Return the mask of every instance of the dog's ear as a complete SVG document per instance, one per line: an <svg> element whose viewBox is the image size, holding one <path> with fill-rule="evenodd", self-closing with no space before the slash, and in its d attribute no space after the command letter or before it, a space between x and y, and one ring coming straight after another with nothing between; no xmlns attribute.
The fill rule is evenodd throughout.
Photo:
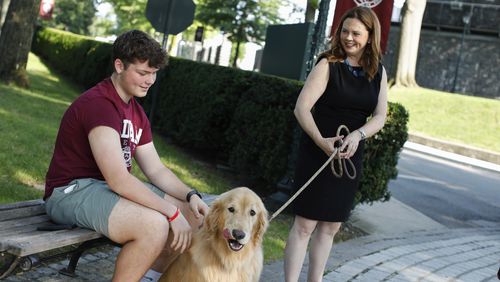
<svg viewBox="0 0 500 282"><path fill-rule="evenodd" d="M205 219L205 222L207 230L212 234L217 234L220 222L222 216L223 206L222 202L218 199L216 199L212 204L209 212Z"/></svg>
<svg viewBox="0 0 500 282"><path fill-rule="evenodd" d="M260 202L258 206L259 206L259 211L257 216L258 216L255 228L254 227L254 231L253 238L255 238L255 243L260 243L263 239L264 234L268 227L269 222L268 221L268 212L262 202Z"/></svg>

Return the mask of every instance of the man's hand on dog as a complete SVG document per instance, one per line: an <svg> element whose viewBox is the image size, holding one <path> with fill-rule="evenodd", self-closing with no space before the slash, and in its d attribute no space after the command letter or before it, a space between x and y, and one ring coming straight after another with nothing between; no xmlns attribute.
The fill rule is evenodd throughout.
<svg viewBox="0 0 500 282"><path fill-rule="evenodd" d="M209 208L205 202L196 195L193 195L191 198L189 203L190 207L190 208L197 219L198 219L202 216L206 216L208 214Z"/></svg>

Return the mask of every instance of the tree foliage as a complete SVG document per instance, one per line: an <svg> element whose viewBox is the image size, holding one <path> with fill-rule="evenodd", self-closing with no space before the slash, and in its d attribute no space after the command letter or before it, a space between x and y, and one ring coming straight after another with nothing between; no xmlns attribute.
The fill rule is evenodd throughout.
<svg viewBox="0 0 500 282"><path fill-rule="evenodd" d="M228 39L236 43L235 54L239 54L240 43L252 42L261 43L264 39L267 26L271 24L276 24L283 21L278 14L278 10L283 0L269 0L265 1L253 0L200 0L197 7L196 19L202 23L213 27L219 29L228 35ZM237 55L233 60L233 67L236 67Z"/></svg>
<svg viewBox="0 0 500 282"><path fill-rule="evenodd" d="M114 17L113 19L114 13L115 12L110 12L105 15L97 17L98 16L95 17L93 22L91 26L90 25L89 30L92 36L108 36L116 33L116 27L117 27Z"/></svg>
<svg viewBox="0 0 500 282"><path fill-rule="evenodd" d="M94 0L56 0L52 20L42 21L42 25L68 31L73 33L85 35L90 35L89 28L93 22L96 11L96 8Z"/></svg>
<svg viewBox="0 0 500 282"><path fill-rule="evenodd" d="M155 30L147 19L145 15L147 0L103 0L103 1L111 4L117 17L117 33L121 33L128 30L133 29L138 29L152 34Z"/></svg>

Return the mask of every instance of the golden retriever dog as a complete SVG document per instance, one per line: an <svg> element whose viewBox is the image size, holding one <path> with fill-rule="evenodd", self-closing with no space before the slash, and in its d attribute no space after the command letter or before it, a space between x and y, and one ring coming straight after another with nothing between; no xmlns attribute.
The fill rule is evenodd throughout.
<svg viewBox="0 0 500 282"><path fill-rule="evenodd" d="M260 198L251 189L240 187L221 194L211 205L210 211L204 219L204 223L200 230L194 234L190 248L176 259L161 277L160 282L255 282L259 281L263 265L263 254L262 245L263 237L268 225L268 214Z"/></svg>

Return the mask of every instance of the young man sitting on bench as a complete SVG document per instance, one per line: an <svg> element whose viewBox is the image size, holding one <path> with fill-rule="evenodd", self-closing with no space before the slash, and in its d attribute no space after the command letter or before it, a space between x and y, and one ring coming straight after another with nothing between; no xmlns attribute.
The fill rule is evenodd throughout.
<svg viewBox="0 0 500 282"><path fill-rule="evenodd" d="M192 228L200 225L209 208L201 199L200 194L186 186L161 162L153 143L150 124L142 107L135 101L135 97L144 97L155 81L158 70L166 64L166 53L157 42L142 31L133 30L120 35L113 44L113 61L114 71L110 77L105 79L78 97L66 111L61 122L52 159L46 177L45 201L47 213L55 223L79 226L95 230L123 246L116 260L113 281L138 281L145 274L158 277L175 257L190 246ZM151 183L144 183L130 174L133 157Z"/></svg>

